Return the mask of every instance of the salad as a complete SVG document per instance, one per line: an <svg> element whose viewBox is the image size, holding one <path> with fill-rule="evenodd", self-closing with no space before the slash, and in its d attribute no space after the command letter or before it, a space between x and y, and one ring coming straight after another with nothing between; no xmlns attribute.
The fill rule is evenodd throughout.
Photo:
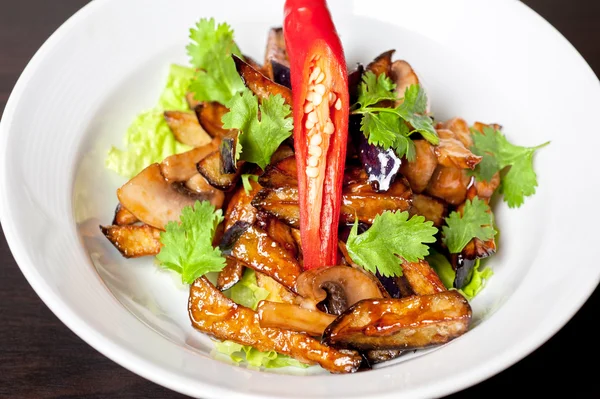
<svg viewBox="0 0 600 399"><path fill-rule="evenodd" d="M156 264L181 275L182 282L190 285L188 312L192 327L214 339L217 350L237 361L264 368L317 365L333 373L352 373L420 349L447 343L469 331L472 314L470 303L494 273L483 261L497 253L497 228L490 203L500 197L512 208L521 206L538 186L532 158L539 147L523 147L510 143L498 124L460 119L436 120L418 75L407 61L395 58L396 50L387 50L373 60L348 68L342 46L324 0L286 0L282 27L270 28L262 64L238 49L231 26L202 18L190 31L190 67L172 64L165 88L156 107L137 116L126 133L124 149L111 148L105 167L129 179L116 192L118 203L112 223L100 227L105 236L125 258L154 257Z"/></svg>

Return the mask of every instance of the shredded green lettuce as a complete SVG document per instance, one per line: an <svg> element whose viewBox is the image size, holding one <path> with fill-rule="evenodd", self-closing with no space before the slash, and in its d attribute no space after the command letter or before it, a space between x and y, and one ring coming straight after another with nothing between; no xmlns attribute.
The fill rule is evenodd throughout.
<svg viewBox="0 0 600 399"><path fill-rule="evenodd" d="M232 341L215 342L215 350L229 356L234 362L239 363L245 360L249 366L271 368L277 368L289 366L300 367L304 368L308 366L288 356L279 354L274 351L263 352L258 350L251 346L242 345ZM269 291L257 285L257 279L254 270L246 268L242 279L231 288L223 293L237 303L255 310L259 302L268 297Z"/></svg>
<svg viewBox="0 0 600 399"><path fill-rule="evenodd" d="M485 267L481 270L481 262L478 258L472 270L470 280L463 288L458 290L462 294L469 300L472 300L485 286L487 280L493 275L493 271L489 268ZM436 272L447 289L454 289L453 284L455 277L455 272L447 258L442 254L430 248L430 255L426 257L427 261Z"/></svg>
<svg viewBox="0 0 600 399"><path fill-rule="evenodd" d="M130 178L136 175L147 166L153 163L162 161L165 157L191 149L192 148L177 141L164 119L163 114L164 110L178 110L185 111L189 110L185 97L189 86L194 75L194 70L183 66L172 64L170 70L166 84L156 107L137 116L129 127L125 135L123 149L112 147L109 151L105 163L105 167L125 177Z"/></svg>

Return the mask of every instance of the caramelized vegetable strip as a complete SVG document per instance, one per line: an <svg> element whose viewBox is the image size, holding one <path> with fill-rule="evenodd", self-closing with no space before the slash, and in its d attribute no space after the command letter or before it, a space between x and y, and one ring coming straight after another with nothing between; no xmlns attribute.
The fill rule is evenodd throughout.
<svg viewBox="0 0 600 399"><path fill-rule="evenodd" d="M289 67L289 61L285 45L285 41L282 27L277 27L269 30L266 48L265 52L264 67L263 67L268 78L272 80L274 79L273 67L271 61L273 60L282 65Z"/></svg>
<svg viewBox="0 0 600 399"><path fill-rule="evenodd" d="M155 255L159 253L161 248L160 239L160 230L147 225L136 225L120 226L115 225L111 226L100 226L102 232L108 239L121 253L125 258L134 258L151 255Z"/></svg>
<svg viewBox="0 0 600 399"><path fill-rule="evenodd" d="M243 345L250 345L261 351L273 351L290 356L304 363L311 364L318 364L325 369L333 373L348 373L357 371L361 361L360 355L355 352L338 350L322 344L317 340L305 334L276 328L262 328L257 313L228 299L207 280L203 277L196 280L191 287L188 305L188 313L193 326L200 331L208 334L220 340L230 340Z"/></svg>
<svg viewBox="0 0 600 399"><path fill-rule="evenodd" d="M259 183L264 187L274 188L287 187L297 187L298 183L297 176L297 169L295 157L293 155L273 164L273 163L269 165L259 179Z"/></svg>
<svg viewBox="0 0 600 399"><path fill-rule="evenodd" d="M390 75L392 79L396 85L395 91L399 99L396 102L395 106L399 106L405 94L407 88L413 85L420 83L417 75L409 63L403 60L398 60L393 62L390 68Z"/></svg>
<svg viewBox="0 0 600 399"><path fill-rule="evenodd" d="M426 193L430 195L441 199L453 205L459 205L465 201L467 193L467 189L471 181L471 178L464 169L460 169L453 167L447 167L439 165L436 169L426 189Z"/></svg>
<svg viewBox="0 0 600 399"><path fill-rule="evenodd" d="M199 147L208 144L212 139L210 135L201 127L196 116L193 112L175 111L165 111L164 114L165 119L176 139L180 142L195 147Z"/></svg>
<svg viewBox="0 0 600 399"><path fill-rule="evenodd" d="M266 232L256 226L251 226L240 236L233 246L230 254L255 270L271 277L294 292L296 281L301 272L301 268L297 261L285 248L272 238L268 236Z"/></svg>
<svg viewBox="0 0 600 399"><path fill-rule="evenodd" d="M426 220L433 222L436 227L439 227L444 224L444 219L448 213L448 206L444 201L422 194L413 194L412 201L412 206L409 211L411 216L416 215L424 216Z"/></svg>
<svg viewBox="0 0 600 399"><path fill-rule="evenodd" d="M222 137L228 134L229 130L223 128L222 117L229 112L229 109L217 102L205 102L197 105L194 109L198 120L203 129L212 137L216 138Z"/></svg>
<svg viewBox="0 0 600 399"><path fill-rule="evenodd" d="M436 124L435 129L447 129L453 132L456 137L466 148L470 148L473 144L472 138L468 123L462 118L455 117L446 121Z"/></svg>
<svg viewBox="0 0 600 399"><path fill-rule="evenodd" d="M116 208L112 224L120 226L130 225L138 222L138 219L130 212L119 203Z"/></svg>
<svg viewBox="0 0 600 399"><path fill-rule="evenodd" d="M418 349L445 343L465 333L468 329L472 314L468 301L457 291L445 291L434 294L419 296L413 296L397 299L387 299L365 300L354 305L336 319L324 332L323 342L340 347L350 347L362 350L377 349Z"/></svg>
<svg viewBox="0 0 600 399"><path fill-rule="evenodd" d="M396 50L391 49L385 52L376 57L374 60L367 65L366 70L372 72L377 76L382 75L389 76L392 63L391 59ZM402 97L404 94L402 92Z"/></svg>
<svg viewBox="0 0 600 399"><path fill-rule="evenodd" d="M224 222L225 230L227 230L231 227L238 221L244 221L253 224L256 220L257 214L257 210L251 203L256 194L260 191L262 187L259 183L252 180L249 180L251 187L247 194L244 187L240 186L235 192L229 201L224 216Z"/></svg>
<svg viewBox="0 0 600 399"><path fill-rule="evenodd" d="M244 268L244 264L237 259L227 255L226 260L226 265L220 272L219 271L216 288L222 291L229 289L234 285L241 280L243 274Z"/></svg>
<svg viewBox="0 0 600 399"><path fill-rule="evenodd" d="M264 213L259 213L257 219L257 225L267 233L271 238L277 242L291 254L295 258L297 258L298 250L296 242L291 232L291 228L286 224L282 222L274 216Z"/></svg>
<svg viewBox="0 0 600 399"><path fill-rule="evenodd" d="M330 324L335 320L336 316L325 313L315 309L306 309L294 304L282 303L266 301L261 301L258 305L257 311L258 313L261 327L281 328L287 330L301 332L315 336L321 336L326 328Z"/></svg>
<svg viewBox="0 0 600 399"><path fill-rule="evenodd" d="M276 95L278 94L282 96L286 104L292 106L292 94L290 89L284 86L278 84L273 81L235 55L233 55L237 70L244 83L258 98L261 102L266 99L271 95Z"/></svg>
<svg viewBox="0 0 600 399"><path fill-rule="evenodd" d="M233 189L238 181L243 171L242 166L246 163L243 161L237 161L237 171L234 173L224 173L223 166L223 161L220 150L216 150L208 155L199 162L196 165L197 170L212 186L224 191L228 191Z"/></svg>

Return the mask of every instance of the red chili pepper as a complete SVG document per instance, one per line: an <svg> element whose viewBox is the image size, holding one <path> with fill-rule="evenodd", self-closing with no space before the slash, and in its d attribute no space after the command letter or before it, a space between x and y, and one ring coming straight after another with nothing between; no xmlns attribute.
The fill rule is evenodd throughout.
<svg viewBox="0 0 600 399"><path fill-rule="evenodd" d="M298 173L300 221L304 269L337 264L338 228L348 131L349 101L347 70L343 49L325 0L287 0L285 4L284 31L287 52L290 61L294 125L294 142Z"/></svg>

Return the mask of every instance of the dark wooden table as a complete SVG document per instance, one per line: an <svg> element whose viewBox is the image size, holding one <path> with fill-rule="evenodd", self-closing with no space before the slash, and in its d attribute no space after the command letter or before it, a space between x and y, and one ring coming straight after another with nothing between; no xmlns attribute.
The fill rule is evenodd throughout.
<svg viewBox="0 0 600 399"><path fill-rule="evenodd" d="M4 234L0 234L0 398L181 398L185 397L146 380L116 364L86 344L58 320L38 297L28 284L17 266L5 241ZM571 393L583 398L600 397L597 360L600 354L595 340L599 334L594 326L600 314L600 288L593 295L567 325L545 344L523 360L497 375L475 386L450 396L451 398L468 397L478 398L491 395L521 397L527 395L540 397ZM7 99L20 73L36 50L57 27L88 1L85 0L0 0L0 113L4 110ZM543 16L567 37L587 60L596 73L600 75L600 0L527 0L523 1ZM565 279L578 265L566 265ZM597 258L590 250L590 262L598 262ZM595 115L590 115L591 128L598 125L593 122ZM563 84L565 77L557 77Z"/></svg>

